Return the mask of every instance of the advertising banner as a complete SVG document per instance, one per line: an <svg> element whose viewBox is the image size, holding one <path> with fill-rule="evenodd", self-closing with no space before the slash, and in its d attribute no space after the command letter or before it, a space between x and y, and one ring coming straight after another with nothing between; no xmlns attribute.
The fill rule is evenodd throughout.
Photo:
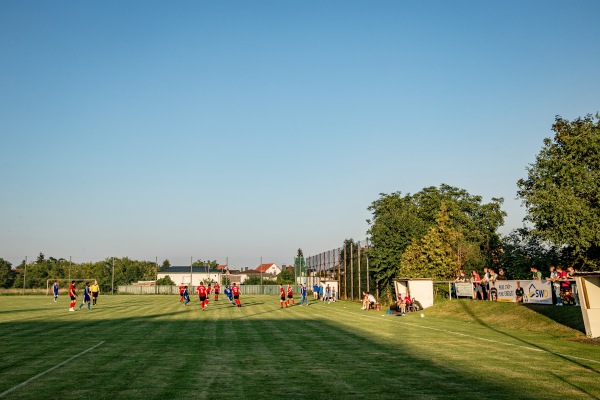
<svg viewBox="0 0 600 400"><path fill-rule="evenodd" d="M469 282L457 282L453 284L455 285L456 297L473 297L473 284Z"/></svg>
<svg viewBox="0 0 600 400"><path fill-rule="evenodd" d="M513 280L509 281L506 280L502 281L498 281L493 284L496 288L498 292L498 301L503 302L519 302L541 304L548 304L552 305L552 289L550 281L542 280L523 280L519 281Z"/></svg>

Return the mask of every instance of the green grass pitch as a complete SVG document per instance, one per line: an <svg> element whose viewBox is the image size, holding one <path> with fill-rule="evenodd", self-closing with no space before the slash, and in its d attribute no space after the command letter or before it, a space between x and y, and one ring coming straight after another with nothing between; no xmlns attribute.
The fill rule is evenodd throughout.
<svg viewBox="0 0 600 400"><path fill-rule="evenodd" d="M344 301L328 304L311 300L311 306L280 309L277 296L242 296L243 308L234 308L227 300L212 301L203 313L195 296L185 308L176 296L119 296L101 295L97 307L68 312L68 298L61 296L56 304L50 296L2 296L0 302L0 397L14 399L367 399L437 398L484 399L510 398L531 399L600 398L600 344L583 340L582 333L522 305L463 301L448 301L424 311L425 319L416 314L400 317L374 311L361 311L359 304ZM577 310L564 308L555 312L571 313L577 321Z"/></svg>

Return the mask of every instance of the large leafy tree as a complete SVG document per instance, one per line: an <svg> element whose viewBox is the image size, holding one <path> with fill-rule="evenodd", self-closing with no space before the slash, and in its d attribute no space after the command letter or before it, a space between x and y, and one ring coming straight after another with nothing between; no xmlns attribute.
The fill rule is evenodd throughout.
<svg viewBox="0 0 600 400"><path fill-rule="evenodd" d="M440 210L436 219L436 225L431 227L425 236L419 239L414 238L403 254L401 260L400 273L402 277L417 278L433 278L439 280L445 280L454 278L458 273L459 268L463 261L459 252L460 242L464 242L462 234L451 226L450 221L450 215L446 207L445 202L442 202Z"/></svg>
<svg viewBox="0 0 600 400"><path fill-rule="evenodd" d="M572 256L572 262L583 269L591 269L600 267L600 113L569 121L557 116L553 125L554 137L544 139L544 144L534 163L527 167L528 177L518 181L518 194L527 209L526 221L532 222L534 228L531 232L543 240L562 248L564 253Z"/></svg>
<svg viewBox="0 0 600 400"><path fill-rule="evenodd" d="M12 264L8 261L7 261L0 257L0 288L10 288L14 281L16 273L12 269Z"/></svg>
<svg viewBox="0 0 600 400"><path fill-rule="evenodd" d="M402 196L400 192L389 194L381 194L379 199L373 202L369 208L373 217L368 221L370 225L369 233L373 245L369 253L372 264L371 268L382 290L391 287L392 279L401 275L401 258L409 245L413 244L412 252L420 239L428 233L430 228L436 226L442 204L447 208L448 219L447 226L461 234L456 237L456 257L460 266L475 267L493 263L495 251L502 245L497 230L503 223L506 214L501 208L504 199L494 197L490 203L483 203L481 196L471 195L465 190L443 184L438 187L428 187L415 194Z"/></svg>
<svg viewBox="0 0 600 400"><path fill-rule="evenodd" d="M393 278L399 277L400 258L413 239L422 237L427 232L427 223L418 214L418 208L410 195L402 196L401 191L390 194L380 194L380 198L373 202L368 209L372 212L372 219L368 221L371 226L368 232L370 236L372 246L369 252L371 263L371 270L374 275L379 287L385 290L391 287Z"/></svg>

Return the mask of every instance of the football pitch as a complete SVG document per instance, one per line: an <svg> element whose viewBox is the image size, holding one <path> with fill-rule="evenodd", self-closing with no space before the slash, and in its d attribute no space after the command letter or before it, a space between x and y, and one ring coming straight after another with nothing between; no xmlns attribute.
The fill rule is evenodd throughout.
<svg viewBox="0 0 600 400"><path fill-rule="evenodd" d="M277 296L242 296L242 308L233 307L224 297L217 301L212 300L203 312L196 297L187 307L180 303L178 296L101 296L96 307L68 312L68 298L61 296L56 304L50 296L0 296L0 398L15 399L270 399L341 399L462 398L579 399L600 397L600 344L582 340L582 334L519 305L452 301L449 311L437 306L424 311L424 319L417 313L399 317L375 311L362 311L359 304L342 301L330 304L311 300L310 305L280 309ZM496 314L495 323L478 316Z"/></svg>

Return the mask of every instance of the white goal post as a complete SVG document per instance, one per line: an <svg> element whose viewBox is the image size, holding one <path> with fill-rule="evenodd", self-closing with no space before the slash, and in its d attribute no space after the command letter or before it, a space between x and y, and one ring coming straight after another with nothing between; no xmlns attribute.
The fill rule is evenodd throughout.
<svg viewBox="0 0 600 400"><path fill-rule="evenodd" d="M50 285L49 287L50 282L58 281L60 283L61 281L65 281L69 282L74 281L78 282L85 281L83 282L88 281L92 282L97 279L93 278L89 278L91 279L47 279L47 290L46 295L48 295L50 294L49 289Z"/></svg>

